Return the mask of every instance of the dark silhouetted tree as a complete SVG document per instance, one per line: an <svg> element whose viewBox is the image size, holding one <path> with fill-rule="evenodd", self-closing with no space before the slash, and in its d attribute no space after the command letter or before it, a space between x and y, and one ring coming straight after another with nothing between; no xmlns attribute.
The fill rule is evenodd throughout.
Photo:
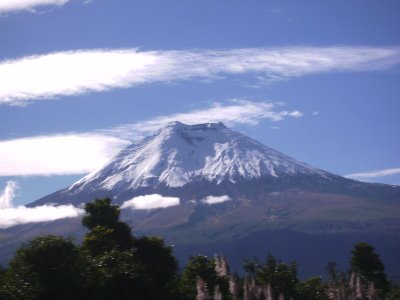
<svg viewBox="0 0 400 300"><path fill-rule="evenodd" d="M300 282L297 277L297 263L293 262L289 264L278 261L275 257L270 254L268 254L266 261L262 264L255 259L252 261L246 261L244 266L246 272L250 277L254 278L258 286L262 287L263 286L270 285L275 299L278 298L279 294L282 294L288 298L292 297L296 299L298 298L296 285Z"/></svg>
<svg viewBox="0 0 400 300"><path fill-rule="evenodd" d="M146 276L145 280L149 291L148 299L177 299L176 294L179 292L176 290L177 282L177 278L178 264L175 258L172 254L172 248L165 245L163 239L156 237L142 237L134 240L134 255L136 260L143 266Z"/></svg>
<svg viewBox="0 0 400 300"><path fill-rule="evenodd" d="M111 204L111 201L108 197L103 199L97 199L92 203L87 203L85 206L86 215L82 218L82 224L91 231L85 236L83 243L83 249L89 251L91 255L98 255L105 251L109 251L115 247L121 250L127 250L132 249L133 243L133 239L129 225L119 220L120 210L118 206Z"/></svg>
<svg viewBox="0 0 400 300"><path fill-rule="evenodd" d="M84 270L82 262L80 258L78 249L70 239L50 235L48 236L35 238L26 245L20 248L13 259L10 263L9 268L4 278L2 289L4 294L11 299L69 299L79 297L82 293L84 282Z"/></svg>
<svg viewBox="0 0 400 300"><path fill-rule="evenodd" d="M213 294L214 289L218 282L217 274L215 268L215 262L213 258L208 258L207 256L199 255L190 257L188 262L182 273L181 277L180 286L181 293L185 296L185 299L195 299L197 292L197 288L196 286L199 282L204 283L207 288L208 293ZM201 278L200 282L198 278Z"/></svg>
<svg viewBox="0 0 400 300"><path fill-rule="evenodd" d="M380 290L385 291L389 288L389 284L384 270L384 265L379 256L375 251L374 247L369 244L364 242L360 242L355 245L352 251L351 266L354 272L361 276L363 280L369 282L373 282L376 289Z"/></svg>
<svg viewBox="0 0 400 300"><path fill-rule="evenodd" d="M309 279L302 282L299 282L297 286L298 295L298 299L301 300L327 300L328 298L327 286L322 282L322 278L320 277L313 277Z"/></svg>

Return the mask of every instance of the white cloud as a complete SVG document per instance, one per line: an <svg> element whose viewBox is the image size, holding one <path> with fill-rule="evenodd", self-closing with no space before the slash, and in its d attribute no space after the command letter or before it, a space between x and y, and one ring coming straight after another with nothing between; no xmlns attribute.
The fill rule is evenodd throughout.
<svg viewBox="0 0 400 300"><path fill-rule="evenodd" d="M89 133L72 133L49 136L40 136L0 141L0 176L49 175L84 174L99 168L115 155L124 147L130 144L132 140L151 133L173 121L180 121L187 124L193 124L211 122L223 122L230 126L241 124L254 125L263 120L280 121L288 117L299 117L301 112L282 110L283 103L254 102L241 100L236 100L228 104L215 103L209 108L171 115L158 117L145 121Z"/></svg>
<svg viewBox="0 0 400 300"><path fill-rule="evenodd" d="M104 164L112 157L117 154L120 149L130 143L122 139L109 136L92 134L67 134L65 135L32 137L10 140L0 141L0 176L42 175L54 175L81 174L90 172Z"/></svg>
<svg viewBox="0 0 400 300"><path fill-rule="evenodd" d="M180 204L180 199L176 197L165 197L161 195L157 194L153 194L149 195L139 196L132 199L124 202L121 207L123 209L127 208L141 210L145 209L147 210L159 208L164 208L172 206L175 206Z"/></svg>
<svg viewBox="0 0 400 300"><path fill-rule="evenodd" d="M0 197L0 228L5 228L20 224L32 223L49 221L53 221L59 219L73 217L77 217L85 212L84 210L73 206L74 205L64 205L58 206L50 205L46 205L28 208L24 206L13 207L13 199L15 195L15 191L18 187L18 184L14 181L8 181L4 190Z"/></svg>
<svg viewBox="0 0 400 300"><path fill-rule="evenodd" d="M366 172L358 173L354 173L346 175L345 176L345 177L355 179L362 180L367 179L378 178L387 176L400 174L400 168L389 168L391 169L386 169L370 171Z"/></svg>
<svg viewBox="0 0 400 300"><path fill-rule="evenodd" d="M213 204L217 204L233 200L227 195L219 196L214 196L210 195L200 201L206 204L213 205Z"/></svg>
<svg viewBox="0 0 400 300"><path fill-rule="evenodd" d="M115 135L131 139L133 134L147 134L155 131L171 122L176 121L191 125L202 123L211 123L222 122L228 126L241 125L256 125L262 120L268 120L276 122L281 121L289 117L300 118L303 114L298 111L289 111L281 109L284 103L278 102L254 102L246 100L233 100L228 104L224 104L216 102L209 108L199 110L195 110L185 113L181 113L158 117L145 121L113 128L109 130L103 131Z"/></svg>
<svg viewBox="0 0 400 300"><path fill-rule="evenodd" d="M15 11L19 11L23 10L30 11L34 11L35 8L42 6L61 6L68 2L70 0L1 0L0 3L0 14Z"/></svg>
<svg viewBox="0 0 400 300"><path fill-rule="evenodd" d="M368 71L386 69L397 65L400 61L400 48L396 47L286 47L282 48L255 48L224 50L170 51L139 51L135 49L119 49L115 50L103 49L67 51L27 57L0 62L0 103L15 104L24 104L28 101L54 98L67 95L75 95L94 91L99 92L115 88L129 87L134 85L155 82L169 82L179 80L187 80L196 78L207 79L214 79L226 75L238 75L251 73L264 80L274 81L318 73L354 71Z"/></svg>
<svg viewBox="0 0 400 300"><path fill-rule="evenodd" d="M294 112L289 112L287 115L289 116L298 118L304 116L302 115L304 114L299 111L292 111Z"/></svg>
<svg viewBox="0 0 400 300"><path fill-rule="evenodd" d="M16 181L10 180L11 181L7 181L6 186L0 196L0 209L3 209L12 207L12 203L13 199L15 196L15 192L18 187L18 185Z"/></svg>
<svg viewBox="0 0 400 300"><path fill-rule="evenodd" d="M56 220L65 218L78 217L84 213L83 209L78 208L71 205L51 206L53 205L44 205L42 206L33 207L29 208L24 206L19 206L14 208L10 208L0 209L0 228L5 228L21 224L43 222Z"/></svg>

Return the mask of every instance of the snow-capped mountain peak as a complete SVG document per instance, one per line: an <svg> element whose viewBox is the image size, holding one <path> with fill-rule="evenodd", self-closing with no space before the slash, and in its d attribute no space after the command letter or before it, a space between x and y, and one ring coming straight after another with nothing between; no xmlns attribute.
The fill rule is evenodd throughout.
<svg viewBox="0 0 400 300"><path fill-rule="evenodd" d="M123 150L106 166L100 170L88 175L73 185L69 190L95 189L112 190L123 188L136 189L143 187L152 187L163 185L170 187L181 187L190 182L204 180L218 184L226 180L232 182L263 177L278 177L284 175L307 174L317 174L325 176L326 172L312 168L264 145L240 133L230 130L222 123L209 123L193 125L186 125L180 122L172 122L153 135L134 143Z"/></svg>

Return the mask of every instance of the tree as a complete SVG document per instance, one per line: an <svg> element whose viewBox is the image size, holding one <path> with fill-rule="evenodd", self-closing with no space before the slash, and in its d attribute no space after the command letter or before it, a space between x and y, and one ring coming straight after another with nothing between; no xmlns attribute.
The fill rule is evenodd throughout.
<svg viewBox="0 0 400 300"><path fill-rule="evenodd" d="M147 296L152 290L147 284L148 275L143 263L137 258L134 252L133 245L134 240L129 225L119 220L120 214L119 206L111 204L111 199L105 198L103 199L97 199L92 203L87 203L85 206L86 215L82 218L82 224L90 230L84 238L82 246L82 254L85 258L89 272L88 280L87 297L95 299L152 299Z"/></svg>
<svg viewBox="0 0 400 300"><path fill-rule="evenodd" d="M129 225L119 220L120 210L118 206L111 204L111 199L107 198L102 199L97 199L92 203L87 203L85 206L86 215L82 218L82 224L86 227L91 230L85 237L83 244L83 248L91 253L91 255L98 255L117 247L120 250L128 250L132 248L133 244L133 239Z"/></svg>
<svg viewBox="0 0 400 300"><path fill-rule="evenodd" d="M93 257L86 255L88 272L88 281L85 298L102 300L115 299L147 299L148 291L147 287L143 283L143 279L146 275L144 268L136 261L133 252L128 250L122 251L117 249L113 249Z"/></svg>
<svg viewBox="0 0 400 300"><path fill-rule="evenodd" d="M82 292L84 281L84 272L77 248L70 239L49 235L48 236L35 238L26 245L20 248L11 262L8 270L3 281L2 292L10 299L68 299L78 297Z"/></svg>
<svg viewBox="0 0 400 300"><path fill-rule="evenodd" d="M275 298L282 294L286 297L291 298L289 297L297 298L297 291L296 287L299 281L297 277L297 263L293 262L289 264L278 261L275 257L270 254L268 254L267 258L264 264L260 264L256 259L252 261L246 261L244 267L249 276L254 278L258 286L265 286L269 284L271 287Z"/></svg>
<svg viewBox="0 0 400 300"><path fill-rule="evenodd" d="M323 283L321 277L313 277L299 283L298 282L297 289L299 296L298 300L299 299L303 300L327 300L328 296L326 291L326 287Z"/></svg>
<svg viewBox="0 0 400 300"><path fill-rule="evenodd" d="M207 256L199 255L194 256L190 256L189 260L181 276L180 287L181 292L185 297L185 299L195 299L197 292L196 284L201 281L197 278L200 278L202 283L206 285L210 294L213 294L214 289L218 282L217 274L215 268L215 262L213 258L208 258Z"/></svg>
<svg viewBox="0 0 400 300"><path fill-rule="evenodd" d="M176 299L176 291L173 289L177 282L177 278L178 264L175 258L172 254L172 248L165 245L163 239L156 237L142 237L134 240L134 255L136 260L143 266L145 275L147 274L146 282L149 288L148 290L152 294L148 296L148 298L159 299Z"/></svg>
<svg viewBox="0 0 400 300"><path fill-rule="evenodd" d="M374 247L369 244L365 242L360 242L355 245L352 251L351 266L354 272L361 276L364 280L368 282L373 282L375 288L386 292L389 287L389 284L386 275L384 271L384 265L379 256L375 251Z"/></svg>
<svg viewBox="0 0 400 300"><path fill-rule="evenodd" d="M106 227L96 226L91 231L87 233L85 237L82 245L82 249L89 252L93 256L100 255L112 250L118 248L118 244L113 237L114 230Z"/></svg>

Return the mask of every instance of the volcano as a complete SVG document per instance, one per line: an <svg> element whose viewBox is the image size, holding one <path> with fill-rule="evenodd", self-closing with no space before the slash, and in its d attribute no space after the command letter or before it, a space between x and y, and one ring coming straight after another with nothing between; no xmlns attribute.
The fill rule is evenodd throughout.
<svg viewBox="0 0 400 300"><path fill-rule="evenodd" d="M91 201L97 197L109 197L119 204L136 196L150 194L157 194L180 197L183 204L188 201L199 200L210 195L227 195L233 199L239 196L246 196L250 199L256 195L261 196L266 193L292 189L300 189L318 192L328 192L346 195L358 195L373 198L374 194L378 198L384 193L386 199L396 199L400 194L400 187L375 184L369 184L341 177L313 167L298 161L264 145L238 132L232 131L221 123L212 123L193 125L187 125L174 121L151 136L132 144L124 149L104 167L86 176L66 189L62 190L38 200L31 205L38 205L47 203L74 204Z"/></svg>
<svg viewBox="0 0 400 300"><path fill-rule="evenodd" d="M396 269L400 264L396 255L400 246L400 205L400 186L367 183L349 179L308 165L260 143L243 134L231 130L221 123L187 125L174 121L152 135L134 143L124 149L105 166L89 174L67 188L44 197L30 204L31 207L50 203L78 205L102 197L110 197L114 203L121 205L123 219L130 224L137 235L148 234L163 236L171 244L175 245L177 255L183 257L193 253L226 252L235 265L241 257L264 254L268 251L274 251L284 257L307 262L310 274L318 268L319 272L328 260L344 261L354 242L361 240L369 241L382 250L384 258ZM53 222L50 227L48 223L16 226L3 231L3 235L9 236L17 230L27 237L30 232L75 234L83 231L78 220L66 219Z"/></svg>

